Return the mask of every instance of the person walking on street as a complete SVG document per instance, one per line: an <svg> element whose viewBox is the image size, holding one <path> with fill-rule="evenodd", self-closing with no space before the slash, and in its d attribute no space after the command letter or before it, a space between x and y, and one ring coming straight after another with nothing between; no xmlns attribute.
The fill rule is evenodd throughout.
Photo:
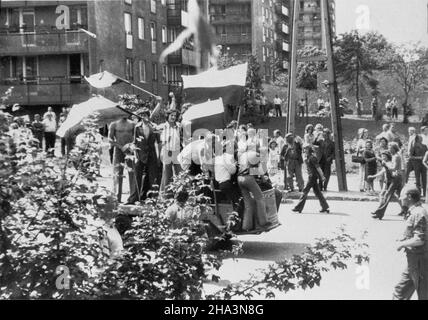
<svg viewBox="0 0 428 320"><path fill-rule="evenodd" d="M313 151L312 146L306 144L303 148L306 156L305 163L307 168L308 174L308 180L303 190L303 193L299 200L297 206L291 211L300 213L303 211L307 198L309 191L312 189L319 200L321 207L320 213L329 213L329 207L327 202L319 188L318 179L318 175L322 181L325 181L325 178L316 158Z"/></svg>
<svg viewBox="0 0 428 320"><path fill-rule="evenodd" d="M126 156L130 151L132 143L134 139L135 123L125 117L110 124L108 137L110 145L113 149L113 186L114 192L117 196L117 201L122 203L122 195L123 175L124 167L127 166L129 183L129 189L132 190L132 186L135 182L135 173L132 167L132 161L126 160Z"/></svg>
<svg viewBox="0 0 428 320"><path fill-rule="evenodd" d="M277 96L279 95L275 95L274 102L274 108L276 113L276 117L282 117L282 100Z"/></svg>
<svg viewBox="0 0 428 320"><path fill-rule="evenodd" d="M305 99L301 98L298 104L298 111L299 117L302 117L302 119L305 115L306 103Z"/></svg>
<svg viewBox="0 0 428 320"><path fill-rule="evenodd" d="M421 204L420 191L414 187L405 187L400 197L400 201L409 208L403 236L398 242L397 251L405 250L407 260L407 265L401 276L400 280L394 289L393 296L393 300L409 300L416 291L419 300L428 300L428 214Z"/></svg>
<svg viewBox="0 0 428 320"><path fill-rule="evenodd" d="M368 177L375 175L376 175L377 171L377 160L376 155L373 149L373 143L371 140L367 140L366 143L365 149L363 153L363 156L366 164L365 181L367 188L367 192L370 196L374 194L374 184L373 179L369 179Z"/></svg>
<svg viewBox="0 0 428 320"><path fill-rule="evenodd" d="M56 136L57 124L55 119L52 113L50 112L49 112L44 115L46 116L43 120L44 129L45 143L45 152L53 156L55 155L55 148Z"/></svg>

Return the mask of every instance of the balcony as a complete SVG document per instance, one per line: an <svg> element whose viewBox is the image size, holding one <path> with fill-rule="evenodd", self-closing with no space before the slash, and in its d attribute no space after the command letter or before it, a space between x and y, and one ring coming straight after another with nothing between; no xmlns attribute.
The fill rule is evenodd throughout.
<svg viewBox="0 0 428 320"><path fill-rule="evenodd" d="M17 103L23 105L66 104L70 105L82 102L86 100L90 97L90 89L88 84L73 80L79 83L73 83L70 80L63 77L44 79L41 78L29 80L7 79L0 82L0 92L4 92L11 87L13 88L11 97L5 102L8 104L13 104Z"/></svg>
<svg viewBox="0 0 428 320"><path fill-rule="evenodd" d="M197 55L193 50L185 49L181 49L181 50L175 53L168 56L168 64L171 65L187 65L191 66L196 67L198 66Z"/></svg>
<svg viewBox="0 0 428 320"><path fill-rule="evenodd" d="M245 13L228 13L226 14L211 14L210 17L210 22L212 25L221 24L229 24L246 23L251 24L251 14Z"/></svg>
<svg viewBox="0 0 428 320"><path fill-rule="evenodd" d="M317 6L305 6L304 8L300 8L300 12L305 13L319 13L321 12L321 8Z"/></svg>
<svg viewBox="0 0 428 320"><path fill-rule="evenodd" d="M218 44L232 44L230 45L237 44L251 44L252 40L252 35L250 34L243 34L239 33L237 34L226 34L216 35L215 42Z"/></svg>
<svg viewBox="0 0 428 320"><path fill-rule="evenodd" d="M26 55L49 54L76 53L88 52L88 41L89 36L85 32L73 30L74 31L55 31L57 32L49 31L37 31L32 33L28 32L16 33L5 31L0 31L0 55Z"/></svg>
<svg viewBox="0 0 428 320"><path fill-rule="evenodd" d="M306 27L321 26L321 20L317 19L313 20L299 20L298 23L297 23L299 27Z"/></svg>

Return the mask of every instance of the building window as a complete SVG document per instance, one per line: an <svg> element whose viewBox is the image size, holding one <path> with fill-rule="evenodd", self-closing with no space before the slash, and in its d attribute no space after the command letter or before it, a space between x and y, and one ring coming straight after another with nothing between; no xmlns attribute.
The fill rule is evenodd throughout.
<svg viewBox="0 0 428 320"><path fill-rule="evenodd" d="M132 21L131 14L129 13L124 13L125 32L126 34L126 47L127 49L131 49L133 48L132 27Z"/></svg>
<svg viewBox="0 0 428 320"><path fill-rule="evenodd" d="M157 39L156 24L153 22L151 22L150 25L150 32L151 40L152 54L156 54L157 52Z"/></svg>
<svg viewBox="0 0 428 320"><path fill-rule="evenodd" d="M166 6L166 0L161 0L161 4L164 6Z"/></svg>
<svg viewBox="0 0 428 320"><path fill-rule="evenodd" d="M156 13L156 0L151 0L150 3L151 12L154 13Z"/></svg>
<svg viewBox="0 0 428 320"><path fill-rule="evenodd" d="M162 26L162 43L165 43L163 44L167 43L167 28L166 26Z"/></svg>
<svg viewBox="0 0 428 320"><path fill-rule="evenodd" d="M132 5L132 0L124 0L125 3L131 5Z"/></svg>
<svg viewBox="0 0 428 320"><path fill-rule="evenodd" d="M126 58L125 69L125 78L132 81L133 79L133 66L132 59L130 58Z"/></svg>
<svg viewBox="0 0 428 320"><path fill-rule="evenodd" d="M142 40L146 39L145 38L145 30L144 19L140 17L138 19L138 38Z"/></svg>
<svg viewBox="0 0 428 320"><path fill-rule="evenodd" d="M171 43L175 41L177 37L177 29L173 28L169 28L168 31L169 29L169 42L171 42Z"/></svg>
<svg viewBox="0 0 428 320"><path fill-rule="evenodd" d="M152 66L152 80L154 81L158 81L158 67L157 63L153 63Z"/></svg>
<svg viewBox="0 0 428 320"><path fill-rule="evenodd" d="M163 84L167 84L168 82L168 67L167 65L163 65L162 68L162 80Z"/></svg>
<svg viewBox="0 0 428 320"><path fill-rule="evenodd" d="M145 81L146 83L146 61L142 60L140 60L139 63L139 74L140 82L144 83Z"/></svg>

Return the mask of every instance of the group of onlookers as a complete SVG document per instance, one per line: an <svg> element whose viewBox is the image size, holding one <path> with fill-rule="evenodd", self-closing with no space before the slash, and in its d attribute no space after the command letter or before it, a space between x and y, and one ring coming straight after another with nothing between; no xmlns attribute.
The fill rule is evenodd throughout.
<svg viewBox="0 0 428 320"><path fill-rule="evenodd" d="M408 182L410 173L414 172L416 182L416 186L420 191L422 196L426 196L427 173L428 163L428 127L422 127L419 134L414 127L409 127L407 140L405 144L395 130L395 124L384 124L381 133L377 135L374 140L369 139L369 134L368 130L363 128L359 129L356 154L361 160L359 167L359 173L360 191L374 194L374 179L378 179L381 190L381 203L378 209L374 214L374 217L382 219L388 204L394 194L399 194L403 185ZM402 208L400 215L406 215L406 208Z"/></svg>

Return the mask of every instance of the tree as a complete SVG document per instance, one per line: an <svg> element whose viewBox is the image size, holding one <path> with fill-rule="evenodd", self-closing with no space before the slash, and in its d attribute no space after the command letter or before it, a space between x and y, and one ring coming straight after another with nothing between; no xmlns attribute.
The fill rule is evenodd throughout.
<svg viewBox="0 0 428 320"><path fill-rule="evenodd" d="M408 117L410 109L409 100L412 94L427 85L428 75L428 48L416 44L415 46L409 47L402 46L395 48L395 52L390 56L389 71L395 77L402 87L404 95L403 110L403 123L408 123Z"/></svg>
<svg viewBox="0 0 428 320"><path fill-rule="evenodd" d="M355 31L341 35L337 38L334 44L334 54L336 70L340 82L350 86L350 90L355 92L356 102L360 101L361 89L371 78L374 70L381 70L386 68L386 62L383 56L392 50L392 46L388 42L384 36L375 32L367 33L362 35ZM357 112L360 117L362 113L360 104L356 103L358 107Z"/></svg>
<svg viewBox="0 0 428 320"><path fill-rule="evenodd" d="M326 63L323 61L311 61L309 62L299 62L297 68L297 87L308 90L317 90L317 76L319 72L326 71ZM324 51L314 47L307 46L302 49L298 50L298 57L313 57L325 55Z"/></svg>

